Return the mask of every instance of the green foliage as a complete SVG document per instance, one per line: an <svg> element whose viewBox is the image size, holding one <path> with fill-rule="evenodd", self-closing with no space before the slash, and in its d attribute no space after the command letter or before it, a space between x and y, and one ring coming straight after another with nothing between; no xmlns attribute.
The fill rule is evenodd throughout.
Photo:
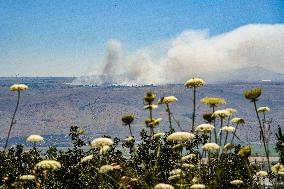
<svg viewBox="0 0 284 189"><path fill-rule="evenodd" d="M195 137L187 140L168 140L167 137L176 131L173 129L164 133L158 133L160 137L156 137L153 128L159 126L160 120L152 117L152 109L149 109L150 117L145 120L146 126L150 128L150 133L142 128L140 135L140 140L135 138L132 134L130 125L134 119L133 114L128 114L122 117L122 121L129 126L131 136L121 141L119 138L113 138L113 142L107 144L112 146L104 145L104 140L110 141L111 136L102 136L99 147L94 148L93 142L88 144L81 137L85 131L77 126L71 126L69 136L73 142L73 147L63 151L54 146L49 148L46 152L39 151L36 147L25 152L23 145L18 145L9 149L8 151L0 151L0 188L74 188L78 189L109 188L116 188L147 189L152 188L159 183L166 183L178 188L190 188L191 185L198 183L206 185L206 188L214 189L241 188L248 189L255 188L260 186L256 179L255 173L260 168L249 162L249 158L252 150L250 146L232 145L235 149L230 149L224 150L222 146L215 149L207 149L205 152L202 148L204 144L211 143L212 133L206 133L196 134ZM36 164L46 159L51 160L55 160L61 165L56 169L50 168L34 169ZM278 141L275 149L279 152L283 164L284 155L283 148L284 137L279 126L277 137ZM261 94L261 89L253 89L244 93L246 98L255 102ZM148 91L144 99L150 106L156 97L152 91ZM214 122L213 112L203 114L203 118L209 123ZM23 175L33 175L36 177L31 180L23 180ZM234 180L241 180L243 183L237 186L230 184ZM221 141L222 135L219 136Z"/></svg>
<svg viewBox="0 0 284 189"><path fill-rule="evenodd" d="M284 136L282 132L282 130L279 125L278 129L278 133L276 133L277 141L276 146L275 148L277 152L278 152L280 157L280 161L282 164L283 166L284 164Z"/></svg>

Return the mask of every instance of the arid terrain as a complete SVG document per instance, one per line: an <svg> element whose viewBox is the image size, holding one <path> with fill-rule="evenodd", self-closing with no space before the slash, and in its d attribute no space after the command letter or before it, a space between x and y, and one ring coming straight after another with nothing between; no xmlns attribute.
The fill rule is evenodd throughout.
<svg viewBox="0 0 284 189"><path fill-rule="evenodd" d="M116 136L122 138L129 136L127 127L124 127L121 121L121 116L127 113L131 113L135 114L136 118L133 125L133 132L137 137L141 128L145 128L144 120L149 113L143 109L143 97L148 90L152 90L157 94L157 99L163 96L175 95L179 101L171 105L172 111L175 117L180 123L183 130L189 130L191 124L192 100L192 91L181 85L145 86L140 87L106 86L97 87L87 86L76 86L68 84L72 82L73 78L0 78L0 127L1 131L0 136L2 145L7 134L11 118L16 102L17 96L15 92L9 90L9 86L14 83L26 83L30 88L26 91L22 92L20 106L16 116L16 124L12 131L12 139L10 143L24 142L26 137L31 134L40 134L46 138L44 145L55 144L64 146L68 144L67 136L71 125L77 125L85 129L87 137L106 135ZM234 116L245 118L246 124L236 134L243 140L249 142L257 142L259 137L259 131L253 106L250 102L243 97L243 91L254 87L262 87L263 93L258 102L258 106L268 106L272 109L266 116L272 119L272 133L276 130L278 125L284 121L284 99L282 94L284 93L284 87L283 83L265 82L257 82L255 83L239 83L207 84L203 87L198 89L198 99L205 97L222 97L226 99L229 104L217 108L221 109L226 107L235 108L239 111ZM163 122L155 129L162 131L168 128L167 115L164 105L160 105L159 108L154 110L154 117L161 117ZM202 114L210 110L208 106L201 104L198 100L197 111L197 124L203 123ZM174 122L174 128L179 131L179 128Z"/></svg>

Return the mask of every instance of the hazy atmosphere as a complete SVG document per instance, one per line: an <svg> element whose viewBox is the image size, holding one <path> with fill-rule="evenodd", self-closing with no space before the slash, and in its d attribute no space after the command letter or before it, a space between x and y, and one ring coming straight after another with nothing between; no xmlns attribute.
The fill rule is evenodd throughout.
<svg viewBox="0 0 284 189"><path fill-rule="evenodd" d="M0 63L1 67L0 76L74 76L107 75L121 83L149 84L154 83L181 83L187 78L196 76L203 77L211 81L223 81L226 77L220 77L223 73L237 72L240 68L254 67L263 68L280 73L284 73L283 59L284 53L284 10L284 4L282 0L260 1L197 1L148 1L71 1L16 1L2 0L0 4L0 50ZM85 82L96 83L102 82L101 78L93 77L77 79L75 83Z"/></svg>

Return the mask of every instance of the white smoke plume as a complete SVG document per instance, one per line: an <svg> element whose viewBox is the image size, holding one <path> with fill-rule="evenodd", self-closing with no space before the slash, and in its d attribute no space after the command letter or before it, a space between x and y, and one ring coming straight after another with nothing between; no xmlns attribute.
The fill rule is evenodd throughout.
<svg viewBox="0 0 284 189"><path fill-rule="evenodd" d="M269 25L267 24L254 24L250 25L246 25L229 32L214 36L210 36L208 30L186 30L173 39L171 39L167 42L166 51L164 54L154 48L155 44L151 47L147 47L140 49L133 53L128 53L124 50L119 42L115 40L109 40L105 60L101 66L102 70L93 73L94 76L76 78L75 82L80 83L99 84L103 83L106 78L111 82L123 84L154 84L177 83L182 83L192 77L201 77L212 82L220 80L221 76L242 68L257 66L262 67L280 73L284 73L284 24ZM104 77L96 77L99 75L104 75Z"/></svg>

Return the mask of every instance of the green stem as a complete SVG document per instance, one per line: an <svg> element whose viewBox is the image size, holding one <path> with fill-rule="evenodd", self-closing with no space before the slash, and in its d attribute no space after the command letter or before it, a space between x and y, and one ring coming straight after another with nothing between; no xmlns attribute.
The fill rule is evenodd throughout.
<svg viewBox="0 0 284 189"><path fill-rule="evenodd" d="M214 127L214 131L215 141L216 145L218 143L217 136L217 132L216 123L216 119L214 119L213 125ZM213 107L213 114L215 111L215 107L213 104L212 109Z"/></svg>
<svg viewBox="0 0 284 189"><path fill-rule="evenodd" d="M222 141L222 131L221 129L220 132L220 137L219 144L221 147ZM220 121L221 121L221 125L220 127L222 130L223 125L223 118L221 118Z"/></svg>
<svg viewBox="0 0 284 189"><path fill-rule="evenodd" d="M196 87L193 87L193 107L192 122L192 127L191 132L194 132L195 122L195 115L196 101Z"/></svg>
<svg viewBox="0 0 284 189"><path fill-rule="evenodd" d="M18 109L20 98L20 91L18 91L18 94L17 103L12 117L9 129L7 138L6 139L6 140L4 147L4 151L7 147L10 136L12 128L15 123L14 121L15 119L16 113Z"/></svg>
<svg viewBox="0 0 284 189"><path fill-rule="evenodd" d="M269 171L271 170L270 166L269 153L268 148L267 150L266 142L264 136L264 134L260 118L258 113L256 104L256 100L254 99L253 101L255 110L259 124L261 132L261 136L265 151L268 164Z"/></svg>
<svg viewBox="0 0 284 189"><path fill-rule="evenodd" d="M152 108L149 108L150 117L151 122L153 119L152 112ZM154 135L154 131L153 127L150 127L150 133L152 137ZM151 102L149 102L149 107L151 106Z"/></svg>
<svg viewBox="0 0 284 189"><path fill-rule="evenodd" d="M239 125L240 124L237 124L234 132L230 143L233 144L234 136L235 138L236 131Z"/></svg>
<svg viewBox="0 0 284 189"><path fill-rule="evenodd" d="M225 140L224 145L226 145L228 136L228 132L226 132Z"/></svg>
<svg viewBox="0 0 284 189"><path fill-rule="evenodd" d="M172 125L171 112L169 106L169 104L166 104L167 110L166 110L168 113L169 125L169 129L172 130L172 128L173 130Z"/></svg>
<svg viewBox="0 0 284 189"><path fill-rule="evenodd" d="M133 137L132 130L131 129L131 125L129 123L128 125L131 137Z"/></svg>

